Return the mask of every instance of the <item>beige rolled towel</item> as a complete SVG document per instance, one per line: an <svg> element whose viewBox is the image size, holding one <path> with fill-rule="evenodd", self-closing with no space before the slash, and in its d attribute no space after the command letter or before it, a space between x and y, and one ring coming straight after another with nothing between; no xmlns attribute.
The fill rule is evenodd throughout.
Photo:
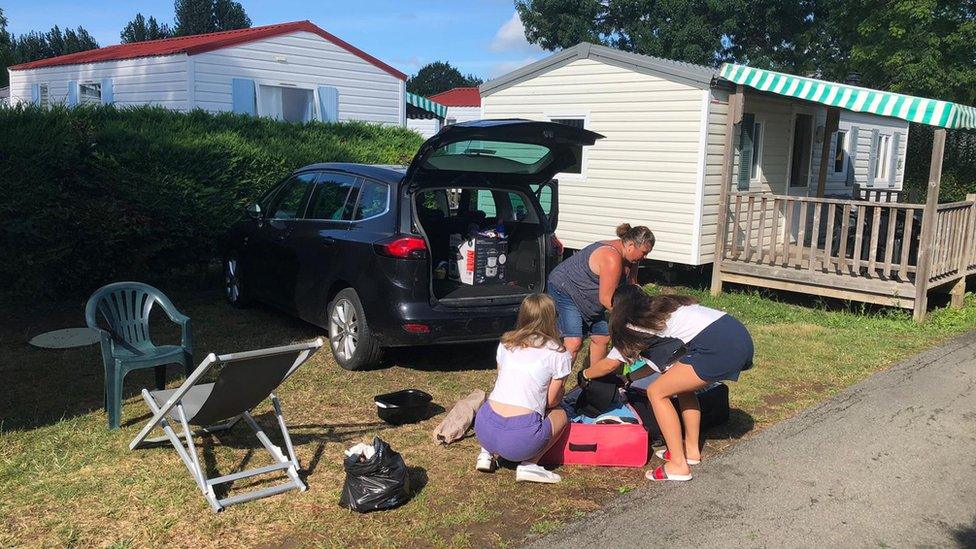
<svg viewBox="0 0 976 549"><path fill-rule="evenodd" d="M433 432L433 437L436 442L444 444L449 444L465 437L473 425L475 414L486 398L486 393L480 389L474 391L456 403L444 419Z"/></svg>

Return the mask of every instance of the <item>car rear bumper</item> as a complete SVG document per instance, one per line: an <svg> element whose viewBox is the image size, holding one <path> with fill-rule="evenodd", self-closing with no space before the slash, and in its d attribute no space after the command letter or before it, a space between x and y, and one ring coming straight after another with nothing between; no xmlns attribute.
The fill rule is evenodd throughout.
<svg viewBox="0 0 976 549"><path fill-rule="evenodd" d="M370 328L379 341L381 346L390 347L475 342L496 340L505 332L514 328L518 310L518 305L475 308L463 308L433 307L426 303L400 303L392 313L376 323L370 318Z"/></svg>

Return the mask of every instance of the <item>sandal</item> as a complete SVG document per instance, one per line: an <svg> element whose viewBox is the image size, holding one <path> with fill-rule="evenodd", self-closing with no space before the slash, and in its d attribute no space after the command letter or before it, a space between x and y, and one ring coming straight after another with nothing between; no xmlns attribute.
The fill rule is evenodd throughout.
<svg viewBox="0 0 976 549"><path fill-rule="evenodd" d="M667 472L663 465L657 467L654 469L645 473L645 479L653 481L689 481L693 478L691 474L685 475L680 475Z"/></svg>
<svg viewBox="0 0 976 549"><path fill-rule="evenodd" d="M671 461L669 450L663 449L655 452L655 456L665 461ZM686 459L686 461L689 466L693 465L697 465L701 463L701 460Z"/></svg>

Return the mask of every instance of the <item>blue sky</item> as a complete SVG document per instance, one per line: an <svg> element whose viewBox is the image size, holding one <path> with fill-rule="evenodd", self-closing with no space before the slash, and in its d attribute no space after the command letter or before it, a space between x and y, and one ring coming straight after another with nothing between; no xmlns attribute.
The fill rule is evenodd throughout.
<svg viewBox="0 0 976 549"><path fill-rule="evenodd" d="M488 79L545 56L543 50L526 42L512 0L468 0L446 1L424 0L318 0L241 0L255 26L274 23L307 19L341 38L409 74L430 61L446 60L465 73L472 73ZM118 44L121 28L138 12L172 24L173 0L100 0L88 3L59 0L6 0L1 7L9 21L8 30L17 35L34 30L47 30L57 23L61 28L83 26L103 45Z"/></svg>

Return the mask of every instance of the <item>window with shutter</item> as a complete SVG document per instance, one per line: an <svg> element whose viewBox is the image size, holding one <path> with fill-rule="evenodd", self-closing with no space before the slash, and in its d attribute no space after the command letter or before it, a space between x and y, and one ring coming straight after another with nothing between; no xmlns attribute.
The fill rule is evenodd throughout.
<svg viewBox="0 0 976 549"><path fill-rule="evenodd" d="M743 113L743 117L740 125L739 168L737 183L738 190L748 190L752 176L752 172L754 153L755 117L754 113Z"/></svg>

